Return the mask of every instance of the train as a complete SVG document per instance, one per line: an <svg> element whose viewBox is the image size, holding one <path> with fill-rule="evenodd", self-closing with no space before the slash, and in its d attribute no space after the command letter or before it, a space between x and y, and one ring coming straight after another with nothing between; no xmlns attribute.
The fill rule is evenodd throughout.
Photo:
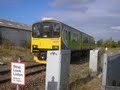
<svg viewBox="0 0 120 90"><path fill-rule="evenodd" d="M86 51L90 51L89 50L94 48L95 44L95 41L93 37L74 28L68 25L63 23L63 22L56 20L43 20L35 23L33 23L32 27L31 44L31 51L34 55L34 60L39 63L42 64L46 64L47 56L47 51L50 50L70 50L73 57L74 56L79 56L79 53Z"/></svg>

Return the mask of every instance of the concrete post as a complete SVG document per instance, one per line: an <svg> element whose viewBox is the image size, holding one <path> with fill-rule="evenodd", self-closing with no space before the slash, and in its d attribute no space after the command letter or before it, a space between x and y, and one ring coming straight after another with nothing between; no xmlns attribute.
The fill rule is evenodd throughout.
<svg viewBox="0 0 120 90"><path fill-rule="evenodd" d="M106 83L107 77L107 70L108 58L107 54L104 54L103 69L102 80L102 85L103 87L106 86L107 82Z"/></svg>
<svg viewBox="0 0 120 90"><path fill-rule="evenodd" d="M90 54L89 67L91 76L95 76L97 74L98 70L98 54L99 50L90 50Z"/></svg>
<svg viewBox="0 0 120 90"><path fill-rule="evenodd" d="M47 54L47 59L46 74L46 85L45 90L68 90L69 80L69 73L70 57L70 51L48 51Z"/></svg>

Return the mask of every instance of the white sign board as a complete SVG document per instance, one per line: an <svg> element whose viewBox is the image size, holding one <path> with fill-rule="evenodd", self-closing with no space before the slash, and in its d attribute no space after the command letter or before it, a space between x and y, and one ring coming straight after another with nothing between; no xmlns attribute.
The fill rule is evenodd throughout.
<svg viewBox="0 0 120 90"><path fill-rule="evenodd" d="M11 83L21 85L25 85L25 64L24 63L12 62L11 63Z"/></svg>

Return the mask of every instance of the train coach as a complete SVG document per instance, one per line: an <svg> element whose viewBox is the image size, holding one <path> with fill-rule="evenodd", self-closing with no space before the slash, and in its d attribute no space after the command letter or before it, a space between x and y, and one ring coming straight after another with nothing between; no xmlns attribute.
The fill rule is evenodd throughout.
<svg viewBox="0 0 120 90"><path fill-rule="evenodd" d="M47 52L49 50L71 50L72 57L73 56L79 56L78 54L81 52L85 51L89 51L89 50L94 48L95 42L93 37L78 30L59 21L53 20L42 20L44 21L37 22L32 25L32 29L31 44L31 52L35 53L34 54L34 59L35 61L40 63L42 64L46 64Z"/></svg>

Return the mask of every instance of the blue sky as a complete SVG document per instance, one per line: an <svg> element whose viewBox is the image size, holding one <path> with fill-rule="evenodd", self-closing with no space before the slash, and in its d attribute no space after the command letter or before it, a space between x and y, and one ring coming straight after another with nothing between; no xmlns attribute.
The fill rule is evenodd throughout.
<svg viewBox="0 0 120 90"><path fill-rule="evenodd" d="M87 33L93 36L96 40L103 39L108 39L112 36L113 40L120 40L120 0L0 0L0 9L1 13L0 14L0 18L5 19L7 19L18 22L31 25L33 23L40 20L45 17L51 17L54 19L59 20L65 23L78 29L83 32Z"/></svg>

